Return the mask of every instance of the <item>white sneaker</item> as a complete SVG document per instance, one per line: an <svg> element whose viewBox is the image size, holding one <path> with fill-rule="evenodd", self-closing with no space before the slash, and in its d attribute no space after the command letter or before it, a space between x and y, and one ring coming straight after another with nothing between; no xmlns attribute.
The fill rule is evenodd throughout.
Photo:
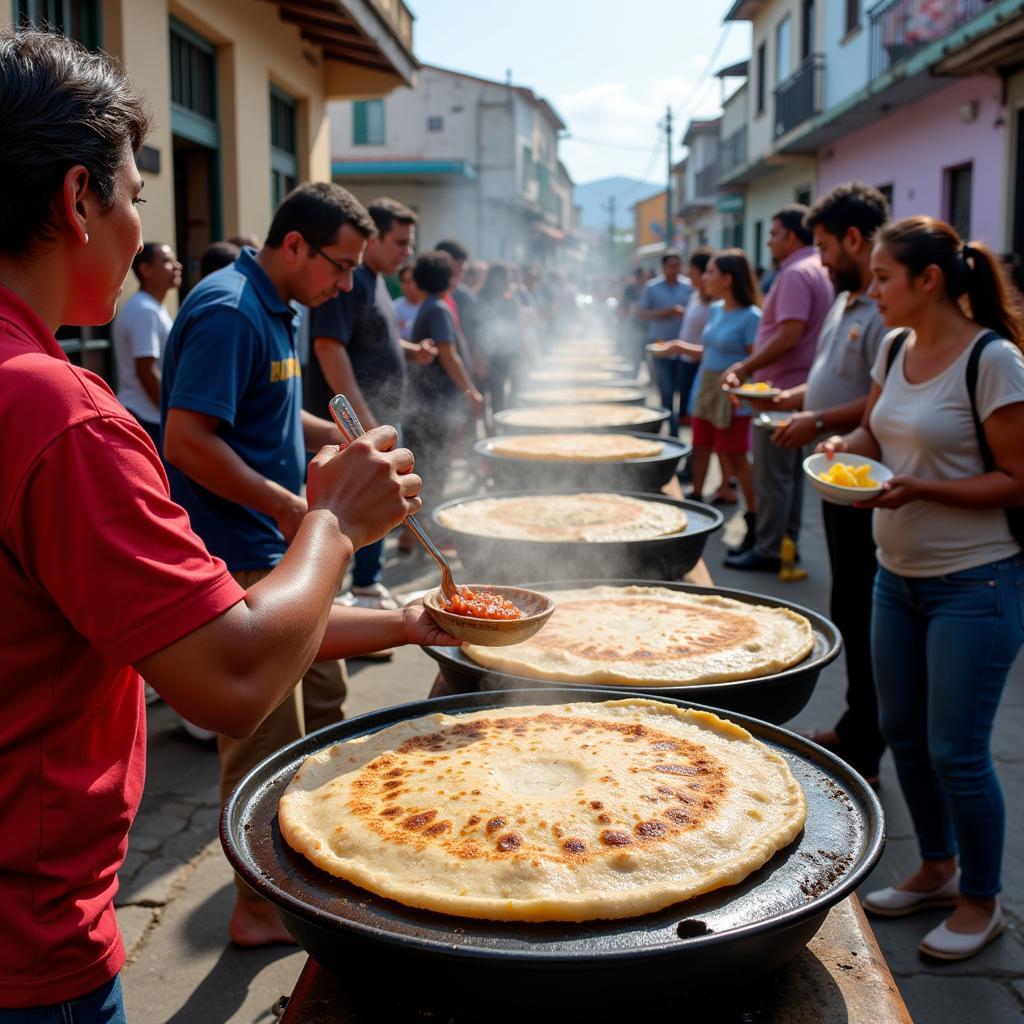
<svg viewBox="0 0 1024 1024"><path fill-rule="evenodd" d="M382 583L376 583L363 587L353 587L339 598L338 602L346 605L367 608L377 610L395 610L399 608L399 603Z"/></svg>
<svg viewBox="0 0 1024 1024"><path fill-rule="evenodd" d="M955 905L959 892L960 872L958 868L952 877L937 889L930 892L912 892L889 887L869 893L863 898L862 905L867 911L878 916L887 917L900 917L909 915L928 908L950 906Z"/></svg>
<svg viewBox="0 0 1024 1024"><path fill-rule="evenodd" d="M927 933L919 946L919 952L927 956L947 961L956 961L968 959L980 952L989 943L1000 935L1005 930L1005 922L1000 903L997 902L986 928L977 933L960 933L951 931L944 922Z"/></svg>

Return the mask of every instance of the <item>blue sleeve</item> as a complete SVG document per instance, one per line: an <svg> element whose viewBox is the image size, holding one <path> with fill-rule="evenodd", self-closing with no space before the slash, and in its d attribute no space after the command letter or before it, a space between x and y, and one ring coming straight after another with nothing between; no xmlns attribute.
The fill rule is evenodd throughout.
<svg viewBox="0 0 1024 1024"><path fill-rule="evenodd" d="M453 343L456 339L454 320L450 311L442 304L438 304L428 311L425 318L426 333L422 337L429 338L438 344L445 343Z"/></svg>
<svg viewBox="0 0 1024 1024"><path fill-rule="evenodd" d="M744 324L744 342L745 346L748 350L752 348L755 342L759 328L762 314L760 308L751 305L748 309Z"/></svg>
<svg viewBox="0 0 1024 1024"><path fill-rule="evenodd" d="M248 319L234 308L220 307L198 315L185 326L182 337L178 340L174 377L167 401L168 408L178 408L218 417L233 426L238 404L261 360L262 340Z"/></svg>
<svg viewBox="0 0 1024 1024"><path fill-rule="evenodd" d="M646 310L649 310L654 308L653 290L648 283L644 288L644 289L640 299L640 307Z"/></svg>
<svg viewBox="0 0 1024 1024"><path fill-rule="evenodd" d="M331 338L347 345L351 340L354 321L353 311L354 307L353 295L355 286L354 282L353 291L341 293L336 297L310 310L310 340L321 337Z"/></svg>

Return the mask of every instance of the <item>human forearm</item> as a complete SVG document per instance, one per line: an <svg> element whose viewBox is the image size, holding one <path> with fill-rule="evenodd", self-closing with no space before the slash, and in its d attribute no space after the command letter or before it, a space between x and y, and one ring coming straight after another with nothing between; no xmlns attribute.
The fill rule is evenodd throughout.
<svg viewBox="0 0 1024 1024"><path fill-rule="evenodd" d="M334 423L304 410L300 413L305 446L308 451L316 451L325 445L338 444L344 443L344 437Z"/></svg>
<svg viewBox="0 0 1024 1024"><path fill-rule="evenodd" d="M335 394L343 394L350 402L365 429L369 430L378 424L369 407L356 380L351 361L343 344L335 339L316 338L313 343L313 353L329 387Z"/></svg>
<svg viewBox="0 0 1024 1024"><path fill-rule="evenodd" d="M1003 471L996 470L978 476L956 480L917 480L918 495L919 499L965 509L1001 509L1024 504L1024 485Z"/></svg>
<svg viewBox="0 0 1024 1024"><path fill-rule="evenodd" d="M800 332L795 330L785 330L781 328L776 335L761 348L747 356L743 363L744 369L748 375L773 364L795 348L800 340Z"/></svg>
<svg viewBox="0 0 1024 1024"><path fill-rule="evenodd" d="M843 404L816 410L809 410L822 420L824 429L832 433L841 433L850 431L857 427L862 421L867 402L867 395Z"/></svg>
<svg viewBox="0 0 1024 1024"><path fill-rule="evenodd" d="M307 513L289 549L271 573L247 590L244 600L199 629L137 664L137 668L180 713L196 724L232 736L246 736L281 702L312 662L321 643L336 594L353 551L352 543L339 529L336 517L326 509ZM197 679L203 679L202 687L194 686Z"/></svg>
<svg viewBox="0 0 1024 1024"><path fill-rule="evenodd" d="M476 391L474 384L458 352L453 344L444 344L439 346L438 360L451 380L456 384L460 392L464 393Z"/></svg>
<svg viewBox="0 0 1024 1024"><path fill-rule="evenodd" d="M155 406L160 407L160 374L157 364L157 360L153 357L142 357L135 360L136 375L146 395Z"/></svg>

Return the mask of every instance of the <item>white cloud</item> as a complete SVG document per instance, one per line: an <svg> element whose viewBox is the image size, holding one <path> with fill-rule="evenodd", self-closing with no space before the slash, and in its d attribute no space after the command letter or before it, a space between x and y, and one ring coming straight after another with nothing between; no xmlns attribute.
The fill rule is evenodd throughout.
<svg viewBox="0 0 1024 1024"><path fill-rule="evenodd" d="M623 82L607 82L562 95L556 101L556 107L568 126L570 137L559 147L562 157L575 181L580 182L620 174L660 181L664 176L665 157L663 144L658 158L652 163L651 155L658 137L657 123L662 120L667 106L671 104L676 121L673 137L673 156L677 161L682 154L680 139L690 117L713 116L719 109L719 83L712 76L705 80L694 96L695 83L707 58L686 62L701 65L692 74L656 79L643 92L628 88ZM571 136L577 136L582 140L576 143Z"/></svg>

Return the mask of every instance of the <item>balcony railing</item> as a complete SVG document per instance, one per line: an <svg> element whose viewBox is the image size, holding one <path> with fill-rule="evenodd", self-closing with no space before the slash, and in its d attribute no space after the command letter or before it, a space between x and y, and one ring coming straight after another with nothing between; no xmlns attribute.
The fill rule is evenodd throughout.
<svg viewBox="0 0 1024 1024"><path fill-rule="evenodd" d="M714 197L716 185L721 173L718 158L696 172L695 177L695 199Z"/></svg>
<svg viewBox="0 0 1024 1024"><path fill-rule="evenodd" d="M868 11L871 24L870 55L870 72L873 81L926 46L944 37L991 6L992 0L948 0L938 3L933 0L883 0Z"/></svg>
<svg viewBox="0 0 1024 1024"><path fill-rule="evenodd" d="M775 89L775 113L774 138L779 138L821 111L825 60L822 54L811 54L803 61L798 69Z"/></svg>
<svg viewBox="0 0 1024 1024"><path fill-rule="evenodd" d="M373 0L374 5L384 16L407 49L411 51L413 46L413 14L402 0Z"/></svg>
<svg viewBox="0 0 1024 1024"><path fill-rule="evenodd" d="M747 126L743 125L723 140L720 145L719 154L719 177L723 176L736 168L741 166L747 162Z"/></svg>

